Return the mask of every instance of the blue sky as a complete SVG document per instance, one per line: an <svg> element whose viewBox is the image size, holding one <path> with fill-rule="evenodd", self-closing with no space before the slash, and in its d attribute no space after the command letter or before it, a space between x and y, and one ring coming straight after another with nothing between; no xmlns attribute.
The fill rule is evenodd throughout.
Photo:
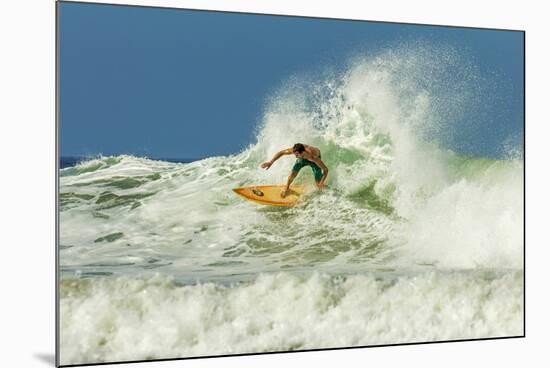
<svg viewBox="0 0 550 368"><path fill-rule="evenodd" d="M499 75L505 82L495 97L496 105L488 104L483 116L489 117L478 134L471 134L463 153L498 157L504 139L511 136L517 146L523 139L523 34L519 32L497 31L304 18L74 3L60 3L60 140L62 156L77 156L130 154L158 158L198 158L239 152L254 140L254 131L261 120L266 101L290 76L321 68L325 65L335 68L345 65L359 50L375 51L397 42L420 39L430 42L441 43L466 51L482 73Z"/></svg>

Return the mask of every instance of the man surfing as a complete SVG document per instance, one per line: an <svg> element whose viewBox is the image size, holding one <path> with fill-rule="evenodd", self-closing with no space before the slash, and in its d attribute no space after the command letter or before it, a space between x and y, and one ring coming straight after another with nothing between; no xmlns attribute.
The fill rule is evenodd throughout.
<svg viewBox="0 0 550 368"><path fill-rule="evenodd" d="M269 169L274 162L284 155L289 155L294 154L297 159L288 178L285 190L280 194L284 198L290 191L290 185L296 177L301 169L306 166L310 166L312 168L316 183L320 190L324 188L324 184L328 175L328 168L321 159L321 154L319 149L315 147L300 143L296 143L292 148L285 149L275 154L271 161L268 161L261 164L261 168Z"/></svg>

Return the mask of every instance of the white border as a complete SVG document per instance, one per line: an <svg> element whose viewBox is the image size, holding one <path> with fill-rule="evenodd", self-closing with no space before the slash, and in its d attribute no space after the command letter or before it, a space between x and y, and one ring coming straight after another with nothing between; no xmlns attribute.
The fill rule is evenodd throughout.
<svg viewBox="0 0 550 368"><path fill-rule="evenodd" d="M527 31L527 150L526 154L527 182L527 338L521 339L391 347L309 353L284 354L133 364L124 367L258 367L299 367L310 365L323 367L346 366L479 367L483 366L516 367L543 361L550 331L548 292L549 269L548 212L548 163L549 154L548 101L548 71L549 66L548 29L542 5L528 7L520 1L438 1L434 0L361 2L348 0L331 1L279 0L250 1L238 0L140 1L128 0L123 2L134 4L299 15L497 28L523 29ZM54 347L54 138L54 23L55 5L53 0L11 0L0 4L0 29L2 48L0 75L1 104L0 111L1 202L2 246L2 305L0 316L2 353L0 359L5 366L52 366Z"/></svg>

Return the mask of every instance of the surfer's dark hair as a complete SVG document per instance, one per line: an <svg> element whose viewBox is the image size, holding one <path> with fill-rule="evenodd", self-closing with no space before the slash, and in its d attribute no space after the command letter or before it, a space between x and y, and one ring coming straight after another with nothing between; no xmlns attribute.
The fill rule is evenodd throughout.
<svg viewBox="0 0 550 368"><path fill-rule="evenodd" d="M293 152L296 152L301 153L305 151L305 147L304 145L300 143L296 143L293 147Z"/></svg>

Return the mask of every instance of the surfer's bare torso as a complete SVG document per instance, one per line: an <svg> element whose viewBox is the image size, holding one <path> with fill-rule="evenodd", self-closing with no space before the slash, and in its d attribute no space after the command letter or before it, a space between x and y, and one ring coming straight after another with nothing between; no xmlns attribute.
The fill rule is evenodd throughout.
<svg viewBox="0 0 550 368"><path fill-rule="evenodd" d="M268 170L274 162L284 155L289 155L294 154L297 160L292 169L292 171L288 178L286 187L281 196L285 197L289 191L290 185L301 169L305 166L310 166L313 172L318 188L323 190L324 184L328 175L328 169L322 160L320 150L316 147L309 145L298 143L293 146L293 147L279 151L271 160L261 164L261 167Z"/></svg>

